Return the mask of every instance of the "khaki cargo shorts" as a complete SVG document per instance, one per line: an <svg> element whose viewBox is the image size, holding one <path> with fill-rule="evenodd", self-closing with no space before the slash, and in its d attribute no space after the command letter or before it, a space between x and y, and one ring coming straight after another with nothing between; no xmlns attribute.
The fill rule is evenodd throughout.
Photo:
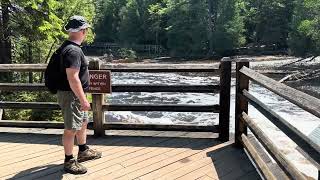
<svg viewBox="0 0 320 180"><path fill-rule="evenodd" d="M57 99L62 111L64 122L64 129L71 130L80 130L82 126L83 122L89 121L88 120L88 112L83 111L79 110L81 109L81 105L79 100L76 96L72 91L58 91L57 94Z"/></svg>

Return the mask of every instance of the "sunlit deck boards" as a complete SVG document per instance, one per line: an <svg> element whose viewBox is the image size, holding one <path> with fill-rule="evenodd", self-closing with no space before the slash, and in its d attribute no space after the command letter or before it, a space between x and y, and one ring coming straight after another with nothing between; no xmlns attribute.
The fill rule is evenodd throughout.
<svg viewBox="0 0 320 180"><path fill-rule="evenodd" d="M62 173L62 165L64 156L61 144L61 136L62 130L28 129L8 128L0 128L0 179L21 179L25 180L32 179L134 179L200 179L260 179L255 169L247 157L243 150L237 149L233 147L231 142L225 143L221 143L215 139L213 134L208 133L175 132L153 131L107 131L110 136L96 139L89 137L89 144L94 148L103 151L103 158L97 160L84 163L88 170L88 174L77 176Z"/></svg>

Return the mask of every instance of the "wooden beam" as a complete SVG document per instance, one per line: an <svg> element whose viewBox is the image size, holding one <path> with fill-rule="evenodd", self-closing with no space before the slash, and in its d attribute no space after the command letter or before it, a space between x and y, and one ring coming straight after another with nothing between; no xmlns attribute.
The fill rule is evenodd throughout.
<svg viewBox="0 0 320 180"><path fill-rule="evenodd" d="M48 91L44 84L40 84L22 83L0 83L0 91Z"/></svg>
<svg viewBox="0 0 320 180"><path fill-rule="evenodd" d="M152 73L159 72L210 72L214 73L218 75L219 71L218 64L127 64L123 63L125 64L103 64L100 69L110 70L113 72L148 72Z"/></svg>
<svg viewBox="0 0 320 180"><path fill-rule="evenodd" d="M175 125L155 124L138 124L120 123L106 123L103 125L105 130L112 130L110 129L117 130L146 130L165 131L182 131L201 132L209 132L218 133L219 131L219 126L217 125L211 126L207 126L187 125Z"/></svg>
<svg viewBox="0 0 320 180"><path fill-rule="evenodd" d="M55 110L59 110L60 108L60 107L57 103L53 102L0 102L0 108L5 109L38 109Z"/></svg>
<svg viewBox="0 0 320 180"><path fill-rule="evenodd" d="M277 180L277 178L273 175L271 170L270 169L260 156L256 149L254 147L249 140L245 134L242 134L241 136L243 145L244 147L250 155L255 162L259 169L263 174L266 179L271 180Z"/></svg>
<svg viewBox="0 0 320 180"><path fill-rule="evenodd" d="M220 86L218 85L128 85L122 84L124 85L113 85L112 87L112 91L115 92L173 92L192 93L218 93L219 91Z"/></svg>
<svg viewBox="0 0 320 180"><path fill-rule="evenodd" d="M266 117L283 132L292 140L304 151L316 162L319 164L320 162L320 146L315 143L312 141L305 135L292 125L276 113L255 97L248 92L248 91L244 90L243 92L243 96L247 98L251 105L252 105L260 112Z"/></svg>
<svg viewBox="0 0 320 180"><path fill-rule="evenodd" d="M218 64L136 64L124 63L122 64L105 64L101 65L101 69L109 70L113 72L211 72L219 75L219 71ZM46 70L47 64L0 64L0 72L42 72Z"/></svg>
<svg viewBox="0 0 320 180"><path fill-rule="evenodd" d="M3 120L1 121L0 122L0 127L9 127L26 128L41 128L58 129L64 129L64 123L62 122L44 121L27 121L9 120ZM93 126L91 121L90 123L89 121L88 125L88 129L93 129L92 126Z"/></svg>
<svg viewBox="0 0 320 180"><path fill-rule="evenodd" d="M175 105L169 104L132 104L128 105L118 104L112 104L110 105L103 105L102 110L105 111L156 111L175 112L206 112L219 113L220 109L219 105L183 105L177 104L179 105L173 104Z"/></svg>
<svg viewBox="0 0 320 180"><path fill-rule="evenodd" d="M231 80L231 62L222 60L220 70L221 68L220 83L220 107L219 122L220 128L219 139L223 141L224 142L229 141L230 125L230 100Z"/></svg>
<svg viewBox="0 0 320 180"><path fill-rule="evenodd" d="M173 104L175 105L165 104L156 105L154 104L132 104L128 105L122 104L112 104L108 105L102 104L102 108L101 111L156 111L177 112L206 112L219 113L219 105L179 105ZM0 108L5 109L40 109L55 110L59 110L60 108L58 104L53 102L0 102Z"/></svg>
<svg viewBox="0 0 320 180"><path fill-rule="evenodd" d="M25 121L7 120L1 120L0 123L0 127L9 127L26 128L48 128L59 129L63 129L64 127L64 123L59 122L45 121Z"/></svg>
<svg viewBox="0 0 320 180"><path fill-rule="evenodd" d="M241 119L247 124L251 131L264 147L273 158L287 175L293 179L299 179L303 180L307 178L294 166L276 146L265 134L251 118L245 113L243 113Z"/></svg>
<svg viewBox="0 0 320 180"><path fill-rule="evenodd" d="M145 84L137 85L118 84L116 85L112 85L112 91L115 92L173 92L194 93L218 93L219 91L220 86L218 85L143 85ZM40 84L20 83L0 83L0 91L48 91L44 84Z"/></svg>
<svg viewBox="0 0 320 180"><path fill-rule="evenodd" d="M44 72L47 66L47 64L0 64L0 72Z"/></svg>
<svg viewBox="0 0 320 180"><path fill-rule="evenodd" d="M249 88L249 79L240 72L240 70L244 67L249 67L249 62L237 62L236 65L236 87L235 116L235 143L237 147L242 148L241 135L243 134L247 135L247 128L244 123L240 120L240 118L243 112L248 113L248 103L246 99L241 96L242 91L244 90L248 90Z"/></svg>
<svg viewBox="0 0 320 180"><path fill-rule="evenodd" d="M97 137L104 136L105 134L105 132L103 128L103 124L105 121L105 117L103 109L102 111L102 107L104 104L104 95L102 94L92 94L92 106L91 104L93 115L93 121L94 135ZM89 64L89 69L92 70L100 70L100 65L101 67L100 61L91 61Z"/></svg>
<svg viewBox="0 0 320 180"><path fill-rule="evenodd" d="M244 67L239 71L255 82L275 93L298 106L303 109L320 118L320 99L318 99L314 97L302 92L290 87L285 85L265 76L258 73L246 67Z"/></svg>

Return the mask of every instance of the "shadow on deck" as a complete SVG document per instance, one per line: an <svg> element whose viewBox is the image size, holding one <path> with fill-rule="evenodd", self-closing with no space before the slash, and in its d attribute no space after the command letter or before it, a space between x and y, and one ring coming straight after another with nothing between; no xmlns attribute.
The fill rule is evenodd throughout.
<svg viewBox="0 0 320 180"><path fill-rule="evenodd" d="M5 128L0 128L0 179L21 179L25 180L32 179L114 179L212 179L260 179L259 175L243 150L239 149L233 147L233 142L221 143L216 139L215 134L209 133L176 132L158 131L107 131L108 136L101 138L93 138L90 134L88 137L88 143L92 148L97 149L103 152L103 158L93 161L83 163L88 169L87 174L78 176L63 173L62 166L64 157L63 148L61 145L61 138L62 130ZM78 148L74 149L75 155Z"/></svg>

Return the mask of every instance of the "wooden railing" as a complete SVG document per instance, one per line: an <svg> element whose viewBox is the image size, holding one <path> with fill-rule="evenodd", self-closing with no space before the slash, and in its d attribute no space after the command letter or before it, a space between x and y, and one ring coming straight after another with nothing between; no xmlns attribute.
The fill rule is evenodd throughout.
<svg viewBox="0 0 320 180"><path fill-rule="evenodd" d="M320 158L320 146L314 142L287 121L281 117L269 107L262 102L256 97L249 92L249 81L254 82L282 97L306 111L320 118L320 100L316 98L280 83L257 72L249 68L249 62L239 61L236 64L236 78L237 76L236 85L236 99L235 130L235 139L237 147L244 147L258 166L263 175L268 179L277 179L277 176L273 174L265 162L263 161L254 145L249 140L247 136L247 129L249 128L256 138L262 144L266 151L270 154L280 167L290 179L307 179L292 163L267 136L262 129L259 128L257 124L248 114L248 102L259 111L301 148L305 153L305 155L319 170ZM320 177L320 172L319 174L318 180Z"/></svg>
<svg viewBox="0 0 320 180"><path fill-rule="evenodd" d="M221 75L220 84L212 85L122 85L112 85L112 92L181 92L185 93L189 92L196 93L220 93L220 104L210 105L196 105L184 104L186 105L168 104L105 104L104 95L98 94L93 94L92 99L93 123L94 135L99 136L104 135L105 130L110 129L128 129L151 130L172 130L195 131L206 131L219 133L219 138L224 141L229 141L230 94L231 74L231 61L222 61L220 68L216 65L210 64L179 64L175 65L169 64L105 64L101 65L98 61L91 61L89 67L91 70L109 70L112 72L144 72L149 73L172 72L207 72L213 75ZM175 125L153 124L136 124L114 123L105 123L104 111L156 111L179 112L202 112L219 113L219 125L202 126L194 125ZM53 102L0 102L0 109L48 109L55 110L60 109L57 103ZM44 122L1 120L0 126L12 127L32 127L55 128L64 128L62 123L48 121ZM0 72L42 72L46 69L46 64L0 64ZM0 83L0 91L47 91L46 87L42 84L10 83Z"/></svg>

